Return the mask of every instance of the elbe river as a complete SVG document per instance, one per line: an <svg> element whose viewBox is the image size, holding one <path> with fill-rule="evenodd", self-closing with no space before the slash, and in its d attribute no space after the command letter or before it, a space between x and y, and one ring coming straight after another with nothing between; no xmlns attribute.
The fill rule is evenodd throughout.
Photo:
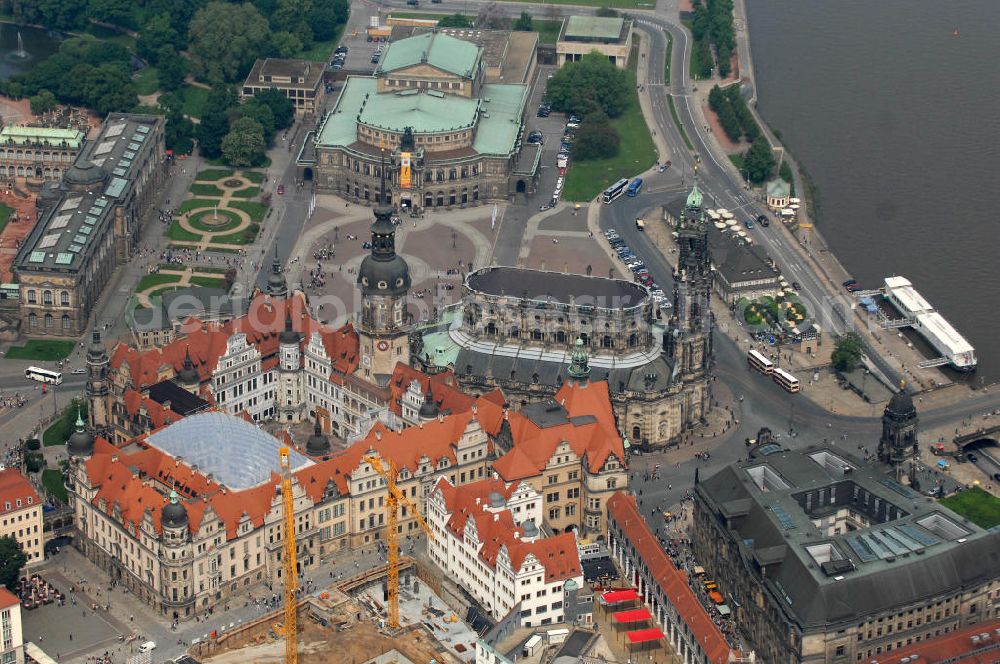
<svg viewBox="0 0 1000 664"><path fill-rule="evenodd" d="M976 382L1000 380L1000 111L1000 65L997 60L997 27L1000 23L1000 3L996 0L748 0L749 25L760 112L815 182L822 202L817 226L837 257L864 287L879 287L885 275L905 276L976 347L979 363Z"/></svg>

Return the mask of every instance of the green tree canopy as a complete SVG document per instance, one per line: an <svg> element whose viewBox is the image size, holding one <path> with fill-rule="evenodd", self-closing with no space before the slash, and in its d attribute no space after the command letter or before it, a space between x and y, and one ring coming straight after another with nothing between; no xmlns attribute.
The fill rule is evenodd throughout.
<svg viewBox="0 0 1000 664"><path fill-rule="evenodd" d="M533 20L531 15L526 11L522 11L519 17L512 23L512 29L516 31L533 31Z"/></svg>
<svg viewBox="0 0 1000 664"><path fill-rule="evenodd" d="M595 15L599 17L609 17L613 18L619 15L617 11L611 8L607 7L600 7L595 11Z"/></svg>
<svg viewBox="0 0 1000 664"><path fill-rule="evenodd" d="M272 30L276 32L286 32L295 36L302 45L308 46L313 43L313 32L308 20L312 13L312 0L278 0L276 8L270 16L270 25Z"/></svg>
<svg viewBox="0 0 1000 664"><path fill-rule="evenodd" d="M750 149L744 153L744 166L749 180L756 184L761 184L772 177L776 165L776 161L768 140L763 136L759 136Z"/></svg>
<svg viewBox="0 0 1000 664"><path fill-rule="evenodd" d="M53 109L57 104L57 100L54 94L47 90L40 90L38 94L30 98L30 107L33 114L39 115Z"/></svg>
<svg viewBox="0 0 1000 664"><path fill-rule="evenodd" d="M267 20L263 18L252 4L237 5L219 1L213 1L195 13L190 25L190 42L189 51L192 62L192 70L196 78L216 85L227 82L240 82L250 68L256 56L264 51L270 40L271 33Z"/></svg>
<svg viewBox="0 0 1000 664"><path fill-rule="evenodd" d="M263 103L270 107L273 115L275 129L280 130L291 126L294 120L294 106L291 100L287 98L283 92L276 89L270 88L257 93L253 98L258 102Z"/></svg>
<svg viewBox="0 0 1000 664"><path fill-rule="evenodd" d="M264 131L260 123L250 117L242 117L233 122L228 134L223 138L221 147L223 156L228 165L235 167L252 167L262 162L265 155L266 146L264 136Z"/></svg>
<svg viewBox="0 0 1000 664"><path fill-rule="evenodd" d="M219 87L212 91L207 100L195 134L199 142L199 150L202 155L209 158L217 158L222 156L222 141L229 131L229 112L234 102L233 97L225 87Z"/></svg>
<svg viewBox="0 0 1000 664"><path fill-rule="evenodd" d="M587 115L577 132L573 150L574 157L581 160L610 158L618 154L620 143L620 138L617 132L610 124L607 115L600 110Z"/></svg>
<svg viewBox="0 0 1000 664"><path fill-rule="evenodd" d="M158 53L157 58L160 89L167 92L179 90L183 85L187 73L187 61L172 48L165 45Z"/></svg>
<svg viewBox="0 0 1000 664"><path fill-rule="evenodd" d="M438 21L438 27L447 28L472 28L472 20L467 16L460 13L455 13L450 15L444 16Z"/></svg>
<svg viewBox="0 0 1000 664"><path fill-rule="evenodd" d="M303 43L297 35L291 32L285 31L279 31L272 33L270 40L271 51L278 57L283 58L290 58L302 51Z"/></svg>
<svg viewBox="0 0 1000 664"><path fill-rule="evenodd" d="M841 336L837 341L831 354L831 361L834 368L838 371L850 371L856 368L860 364L862 357L862 344L860 339L856 333L852 332L848 332Z"/></svg>
<svg viewBox="0 0 1000 664"><path fill-rule="evenodd" d="M314 39L318 41L328 41L336 37L339 28L347 22L349 14L349 5L347 0L313 0L312 9L308 16L308 22L311 27Z"/></svg>
<svg viewBox="0 0 1000 664"><path fill-rule="evenodd" d="M12 535L0 537L0 583L12 591L20 575L21 570L27 562L27 557L20 544Z"/></svg>
<svg viewBox="0 0 1000 664"><path fill-rule="evenodd" d="M95 67L85 87L86 105L102 115L115 111L129 111L139 102L129 70L118 64L109 63Z"/></svg>
<svg viewBox="0 0 1000 664"><path fill-rule="evenodd" d="M136 50L139 57L153 64L158 64L161 54L167 49L176 54L181 42L180 36L174 27L170 16L165 13L151 17L142 28L136 42Z"/></svg>
<svg viewBox="0 0 1000 664"><path fill-rule="evenodd" d="M255 119L261 126L265 144L269 146L272 142L276 127L274 115L269 105L255 98L251 98L244 101L240 107L240 113L241 117Z"/></svg>
<svg viewBox="0 0 1000 664"><path fill-rule="evenodd" d="M597 111L602 111L609 117L618 117L624 112L629 102L631 81L629 73L617 67L604 56L596 52L591 52L578 61L567 63L555 73L548 83L548 96L554 109L561 112L574 113L584 116Z"/></svg>

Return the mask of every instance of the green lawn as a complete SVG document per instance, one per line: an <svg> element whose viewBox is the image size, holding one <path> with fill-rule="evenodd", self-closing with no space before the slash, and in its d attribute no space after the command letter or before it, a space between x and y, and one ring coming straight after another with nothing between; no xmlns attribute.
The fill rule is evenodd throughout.
<svg viewBox="0 0 1000 664"><path fill-rule="evenodd" d="M120 44L134 53L136 44L136 39L129 35L107 27L91 23L89 23L83 32L91 35L105 41Z"/></svg>
<svg viewBox="0 0 1000 664"><path fill-rule="evenodd" d="M242 171L242 176L251 182L258 184L264 183L265 175L263 172L257 171Z"/></svg>
<svg viewBox="0 0 1000 664"><path fill-rule="evenodd" d="M64 409L59 419L57 420L44 431L42 437L42 442L44 446L51 446L64 444L70 435L75 429L75 425L78 415L86 421L87 415L86 401L78 401L74 399L72 403Z"/></svg>
<svg viewBox="0 0 1000 664"><path fill-rule="evenodd" d="M241 210L249 214L252 222L261 223L267 210L267 206L262 203L251 201L244 201L234 200L229 203L230 207Z"/></svg>
<svg viewBox="0 0 1000 664"><path fill-rule="evenodd" d="M940 500L941 504L986 530L1000 524L1000 499L978 487L974 487Z"/></svg>
<svg viewBox="0 0 1000 664"><path fill-rule="evenodd" d="M195 183L190 186L189 191L196 196L212 196L221 197L225 194L220 188L213 184L201 183Z"/></svg>
<svg viewBox="0 0 1000 664"><path fill-rule="evenodd" d="M178 220L175 219L168 228L167 235L169 239L177 241L199 241L204 237L200 234L196 234L188 231L181 226Z"/></svg>
<svg viewBox="0 0 1000 664"><path fill-rule="evenodd" d="M179 275L158 273L152 273L144 275L137 284L134 290L138 293L155 286L177 283L180 279Z"/></svg>
<svg viewBox="0 0 1000 664"><path fill-rule="evenodd" d="M209 96L210 90L189 85L185 85L179 89L177 93L183 100L181 112L185 115L191 117L200 118L204 107Z"/></svg>
<svg viewBox="0 0 1000 664"><path fill-rule="evenodd" d="M540 8L546 4L569 5L575 5L595 7L623 8L640 9L650 9L654 8L656 3L651 0L542 0L544 1L535 5Z"/></svg>
<svg viewBox="0 0 1000 664"><path fill-rule="evenodd" d="M150 95L156 92L159 88L158 70L152 66L147 66L138 72L134 78L137 95Z"/></svg>
<svg viewBox="0 0 1000 664"><path fill-rule="evenodd" d="M199 172L196 177L196 181L218 181L233 177L235 171L231 169L206 169Z"/></svg>
<svg viewBox="0 0 1000 664"><path fill-rule="evenodd" d="M0 203L0 234L7 224L10 218L14 211L11 207L7 206L6 204Z"/></svg>
<svg viewBox="0 0 1000 664"><path fill-rule="evenodd" d="M62 469L44 469L42 473L41 481L43 486L50 496L65 504L68 500L67 490L64 483Z"/></svg>
<svg viewBox="0 0 1000 664"><path fill-rule="evenodd" d="M75 341L51 340L28 340L23 345L10 347L5 356L8 359L55 361L66 358L72 351L75 345Z"/></svg>
<svg viewBox="0 0 1000 664"><path fill-rule="evenodd" d="M226 282L224 278L218 278L195 275L190 278L191 285L222 289L222 290L226 290Z"/></svg>
<svg viewBox="0 0 1000 664"><path fill-rule="evenodd" d="M334 50L341 38L345 25L346 24L342 24L338 27L338 31L334 38L328 41L316 42L310 47L299 53L296 57L304 60L325 63L330 59Z"/></svg>
<svg viewBox="0 0 1000 664"><path fill-rule="evenodd" d="M620 135L620 147L617 156L608 159L577 161L568 169L563 197L568 201L589 201L615 181L624 177L631 177L649 168L656 160L656 150L640 108L635 83L635 73L638 47L636 43L630 58L629 73L630 104L622 116L612 119L610 123Z"/></svg>
<svg viewBox="0 0 1000 664"><path fill-rule="evenodd" d="M664 80L668 85L670 81L670 70L672 55L672 48L673 40L672 35L669 31L665 31L667 39L667 44L665 54Z"/></svg>
<svg viewBox="0 0 1000 664"><path fill-rule="evenodd" d="M544 44L555 44L562 25L562 20L533 19L532 24L533 29L539 34L539 43Z"/></svg>
<svg viewBox="0 0 1000 664"><path fill-rule="evenodd" d="M203 208L211 208L217 205L218 201L193 198L195 199L189 199L182 202L178 209L177 214L181 215L194 209Z"/></svg>
<svg viewBox="0 0 1000 664"><path fill-rule="evenodd" d="M231 196L234 198L242 198L247 199L257 197L260 193L260 187L253 186L231 192Z"/></svg>
<svg viewBox="0 0 1000 664"><path fill-rule="evenodd" d="M389 17L415 19L432 20L437 21L452 14L421 12L402 12L392 11ZM466 15L471 21L475 21L475 16L470 15Z"/></svg>
<svg viewBox="0 0 1000 664"><path fill-rule="evenodd" d="M699 80L702 67L698 52L697 44L692 37L689 67L689 76L691 80ZM692 20L682 20L682 24L688 29L690 33L692 26Z"/></svg>
<svg viewBox="0 0 1000 664"><path fill-rule="evenodd" d="M224 208L218 211L220 222L224 219L227 221L213 225L209 222L205 221L206 217L214 216L215 211L205 211L193 214L189 220L190 225L197 230L209 233L215 233L228 231L233 229L240 225L242 221L236 213L228 211Z"/></svg>
<svg viewBox="0 0 1000 664"><path fill-rule="evenodd" d="M213 244L245 245L254 241L260 229L259 225L253 224L244 230L234 233L228 235L216 236L212 239Z"/></svg>

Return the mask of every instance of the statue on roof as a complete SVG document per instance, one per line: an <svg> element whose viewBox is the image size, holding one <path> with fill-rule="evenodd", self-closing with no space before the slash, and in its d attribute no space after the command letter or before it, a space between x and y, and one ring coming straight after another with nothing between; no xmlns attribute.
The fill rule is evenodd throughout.
<svg viewBox="0 0 1000 664"><path fill-rule="evenodd" d="M413 134L413 130L411 126L406 126L404 130L403 134L400 140L400 152L411 152L415 151L415 139Z"/></svg>

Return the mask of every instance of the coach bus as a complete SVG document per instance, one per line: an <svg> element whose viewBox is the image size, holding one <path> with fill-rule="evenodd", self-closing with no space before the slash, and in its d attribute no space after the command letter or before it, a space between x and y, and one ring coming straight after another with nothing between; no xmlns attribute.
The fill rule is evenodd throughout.
<svg viewBox="0 0 1000 664"><path fill-rule="evenodd" d="M799 380L789 373L779 368L774 368L772 375L773 381L790 393L798 393L800 390L800 385Z"/></svg>
<svg viewBox="0 0 1000 664"><path fill-rule="evenodd" d="M636 178L629 184L627 188L626 193L628 197L636 197L639 193L641 189L644 181L640 178Z"/></svg>
<svg viewBox="0 0 1000 664"><path fill-rule="evenodd" d="M59 385L63 382L62 373L32 366L26 369L24 373L25 378L44 383Z"/></svg>
<svg viewBox="0 0 1000 664"><path fill-rule="evenodd" d="M614 201L624 193L629 184L629 180L624 177L609 187L603 192L602 199L603 203L608 204Z"/></svg>
<svg viewBox="0 0 1000 664"><path fill-rule="evenodd" d="M752 349L747 352L747 361L749 366L759 372L766 375L771 375L774 370L774 363L757 350Z"/></svg>

